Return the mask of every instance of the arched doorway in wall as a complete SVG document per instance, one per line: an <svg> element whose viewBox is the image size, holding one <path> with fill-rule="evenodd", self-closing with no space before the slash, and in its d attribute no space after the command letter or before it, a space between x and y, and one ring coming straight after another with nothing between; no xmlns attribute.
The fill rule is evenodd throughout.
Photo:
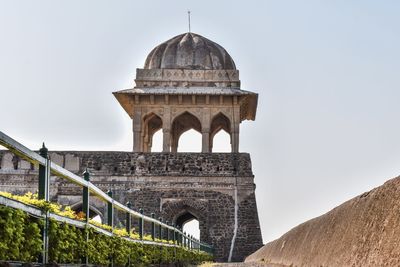
<svg viewBox="0 0 400 267"><path fill-rule="evenodd" d="M199 198L187 198L183 197L178 199L170 199L162 204L162 217L176 225L178 227L183 227L183 230L187 232L187 234L192 235L196 238L204 242L209 243L211 242L208 230L208 201L197 199Z"/></svg>
<svg viewBox="0 0 400 267"><path fill-rule="evenodd" d="M199 222L198 218L189 211L184 211L183 213L179 215L176 219L176 225L182 229L185 234L192 236L197 239L200 240L200 231Z"/></svg>
<svg viewBox="0 0 400 267"><path fill-rule="evenodd" d="M96 208L92 206L89 206L89 218L97 222L102 223L103 223L103 216L100 211ZM82 203L80 202L71 206L71 209L74 210L77 214L81 212L83 212L82 205Z"/></svg>
<svg viewBox="0 0 400 267"><path fill-rule="evenodd" d="M142 134L143 140L142 142L143 146L143 152L161 152L162 150L162 138L163 140L162 131L162 127L163 125L162 120L159 116L154 113L149 113L151 114L146 115L143 120L143 136Z"/></svg>
<svg viewBox="0 0 400 267"><path fill-rule="evenodd" d="M180 115L176 117L173 121L171 129L171 152L201 152L202 139L201 132L202 129L200 120L192 114L188 112L185 112ZM179 141L182 137L182 142Z"/></svg>
<svg viewBox="0 0 400 267"><path fill-rule="evenodd" d="M211 122L210 131L210 152L231 152L232 150L231 122L228 117L221 112L214 116Z"/></svg>

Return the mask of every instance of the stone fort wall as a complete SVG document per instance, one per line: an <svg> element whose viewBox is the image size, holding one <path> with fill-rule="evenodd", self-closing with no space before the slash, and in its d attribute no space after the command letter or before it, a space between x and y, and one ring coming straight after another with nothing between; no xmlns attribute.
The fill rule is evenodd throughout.
<svg viewBox="0 0 400 267"><path fill-rule="evenodd" d="M188 212L199 221L202 241L214 244L217 261L227 261L234 231L235 219L235 188L237 189L238 221L238 229L232 259L238 262L262 246L262 242L254 191L254 176L252 172L250 156L246 153L148 153L114 152L53 151L49 153L52 161L65 168L79 175L87 168L91 174L91 181L105 191L111 188L115 199L123 203L131 201L135 210L143 207L145 214L154 213L165 220L175 223ZM29 191L36 192L38 172L35 166L15 156L10 151L0 151L0 191L6 191L19 194ZM52 177L50 188L51 200L78 208L82 200L82 189L75 185L61 178ZM91 209L102 217L106 217L106 205L97 199L91 196ZM124 215L117 212L116 217L117 224L123 224Z"/></svg>

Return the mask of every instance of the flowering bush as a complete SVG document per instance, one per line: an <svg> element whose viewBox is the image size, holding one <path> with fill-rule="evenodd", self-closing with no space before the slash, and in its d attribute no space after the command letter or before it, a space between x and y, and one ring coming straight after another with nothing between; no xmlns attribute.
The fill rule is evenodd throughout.
<svg viewBox="0 0 400 267"><path fill-rule="evenodd" d="M25 204L32 205L37 207L45 211L48 211L61 216L67 217L73 219L82 220L86 217L85 216L84 214L78 213L78 214L68 206L62 207L61 205L43 200L39 200L37 194L32 194L34 193L28 192L21 196L12 194L7 192L0 192L0 196L3 196L12 199L16 200Z"/></svg>
<svg viewBox="0 0 400 267"><path fill-rule="evenodd" d="M167 264L174 263L178 265L195 264L212 260L212 255L203 252L191 250L181 247L170 247L133 242L120 237L129 237L133 239L140 239L139 234L133 231L129 233L123 228L114 228L90 219L89 223L113 233L113 236L107 236L97 232L91 226L81 229L68 224L50 220L49 229L49 256L51 262L74 264L79 264L84 257L88 257L90 264L109 265L112 258L115 266L127 266L129 260L131 266L155 264ZM31 262L37 261L43 245L40 229L44 226L43 219L34 218L23 212L9 207L0 206L0 260L11 260ZM38 199L36 194L28 193L22 196L13 195L6 192L0 192L0 195L26 204L35 206L43 210L73 219L81 220L85 219L85 214L75 212L69 206L63 207L58 204ZM143 235L144 240L152 241L151 235ZM170 241L155 239L157 242L174 244Z"/></svg>

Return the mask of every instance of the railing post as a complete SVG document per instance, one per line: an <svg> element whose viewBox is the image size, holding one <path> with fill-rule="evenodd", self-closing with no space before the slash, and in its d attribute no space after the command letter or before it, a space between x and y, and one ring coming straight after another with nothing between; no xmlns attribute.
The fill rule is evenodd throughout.
<svg viewBox="0 0 400 267"><path fill-rule="evenodd" d="M170 238L169 234L170 236L170 229L168 228L165 230L167 231L166 234L166 239L169 243ZM164 223L167 223L165 224L169 226L169 221L168 220Z"/></svg>
<svg viewBox="0 0 400 267"><path fill-rule="evenodd" d="M89 202L90 195L89 188L87 187L83 187L82 206L82 211L85 215L85 221L87 225L89 222L90 215ZM87 169L86 169L83 174L84 178L86 181L90 182L90 174ZM85 255L83 258L83 263L87 265L88 265L88 255L86 252ZM88 245L89 239L89 233L86 231L86 235L85 237L86 245Z"/></svg>
<svg viewBox="0 0 400 267"><path fill-rule="evenodd" d="M182 234L182 228L181 227L177 228L179 229L178 236L178 242L181 247L182 245L182 236L183 232Z"/></svg>
<svg viewBox="0 0 400 267"><path fill-rule="evenodd" d="M113 204L112 202L108 202L107 209L107 224L113 228ZM107 195L111 198L113 198L113 194L111 190L111 189L107 191Z"/></svg>
<svg viewBox="0 0 400 267"><path fill-rule="evenodd" d="M154 242L155 239L155 225L154 221L152 221L151 226L151 237ZM155 218L155 214L153 213L151 213L151 218L155 219L153 218Z"/></svg>
<svg viewBox="0 0 400 267"><path fill-rule="evenodd" d="M175 246L176 243L176 228L174 223L173 228L172 240Z"/></svg>
<svg viewBox="0 0 400 267"><path fill-rule="evenodd" d="M128 233L130 238L131 228L131 214L128 212L127 211L126 218L126 230ZM126 204L126 205L130 210L132 206L132 205L130 201L129 200Z"/></svg>
<svg viewBox="0 0 400 267"><path fill-rule="evenodd" d="M183 235L183 245L186 249L187 245L187 241L186 232L184 232Z"/></svg>
<svg viewBox="0 0 400 267"><path fill-rule="evenodd" d="M82 210L85 215L85 220L87 224L89 221L90 212L89 207L89 188L87 187L83 187L83 195L82 206ZM86 169L83 174L85 180L89 182L90 180L90 175L87 169Z"/></svg>
<svg viewBox="0 0 400 267"><path fill-rule="evenodd" d="M39 174L38 195L38 199L49 201L49 195L48 197L49 192L50 162L48 156L48 150L43 142L42 148L39 150L39 154L45 159L45 165L39 164ZM48 250L49 246L48 229L49 227L48 212L46 212L44 224L42 231L43 245L43 250L41 256L41 261L44 265L48 263Z"/></svg>
<svg viewBox="0 0 400 267"><path fill-rule="evenodd" d="M130 239L131 229L131 214L128 212L127 211L126 218L126 231L128 232L128 236ZM129 253L128 258L127 266L131 266L131 257ZM126 204L126 206L130 209L131 209L132 205L130 201L129 200Z"/></svg>
<svg viewBox="0 0 400 267"><path fill-rule="evenodd" d="M39 176L38 195L38 199L45 199L46 201L46 191L47 193L46 186L47 182L46 179L47 173L46 166L40 164L39 167ZM39 150L39 154L44 158L47 160L48 158L48 149L46 148L44 142L42 146L43 147Z"/></svg>
<svg viewBox="0 0 400 267"><path fill-rule="evenodd" d="M141 241L143 238L144 229L143 225L144 227L143 222L143 217L140 217L139 220L139 234ZM140 208L139 211L143 216L143 212L144 212L142 208Z"/></svg>
<svg viewBox="0 0 400 267"><path fill-rule="evenodd" d="M107 203L107 224L112 227L111 233L113 233L113 205L112 201ZM110 262L109 266L112 267L113 265L113 258L111 253L109 256ZM111 198L113 198L113 194L111 190L111 189L107 191L107 195Z"/></svg>
<svg viewBox="0 0 400 267"><path fill-rule="evenodd" d="M180 236L181 236L179 231L180 229L177 225L177 239L176 240L178 245L180 246L181 242L181 240Z"/></svg>
<svg viewBox="0 0 400 267"><path fill-rule="evenodd" d="M182 227L179 228L181 233L180 234L180 238L179 239L181 246L183 246L183 242L184 240L183 239L184 235Z"/></svg>
<svg viewBox="0 0 400 267"><path fill-rule="evenodd" d="M159 230L158 228L159 232L159 239L162 240L163 239L162 234L162 224L161 226L162 220L161 216L160 218L159 216L159 220L161 223L159 225Z"/></svg>

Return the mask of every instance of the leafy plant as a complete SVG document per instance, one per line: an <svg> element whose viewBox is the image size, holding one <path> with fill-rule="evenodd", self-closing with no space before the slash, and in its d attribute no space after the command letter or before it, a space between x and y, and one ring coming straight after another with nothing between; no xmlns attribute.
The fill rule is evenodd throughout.
<svg viewBox="0 0 400 267"><path fill-rule="evenodd" d="M167 264L174 263L180 266L199 263L212 260L212 256L206 253L175 246L170 247L139 242L134 242L128 238L139 239L139 235L132 230L129 234L124 228L114 228L91 220L90 223L110 232L112 236L105 235L95 231L94 227L88 227L81 229L68 224L50 220L48 232L49 236L49 257L51 262L74 264L80 264L83 257L88 257L89 263L99 265L108 265L112 260L115 266L126 266L129 260L131 266L157 264ZM29 262L36 261L43 247L41 229L44 225L43 219L37 219L19 210L4 206L0 206L0 260L12 260ZM4 192L0 192L2 196L16 200L29 205L33 205L47 211L75 219L83 219L82 214L77 214L69 207L63 207L57 204L39 200L35 194L29 193L22 196L17 196ZM171 241L156 239L155 241L161 243L174 243ZM143 240L152 240L151 235L144 235Z"/></svg>
<svg viewBox="0 0 400 267"><path fill-rule="evenodd" d="M0 206L0 259L5 260L13 260L30 261L35 260L37 256L40 252L42 247L42 242L40 237L39 222L37 219L29 218L28 215L21 211L13 209L8 207Z"/></svg>

